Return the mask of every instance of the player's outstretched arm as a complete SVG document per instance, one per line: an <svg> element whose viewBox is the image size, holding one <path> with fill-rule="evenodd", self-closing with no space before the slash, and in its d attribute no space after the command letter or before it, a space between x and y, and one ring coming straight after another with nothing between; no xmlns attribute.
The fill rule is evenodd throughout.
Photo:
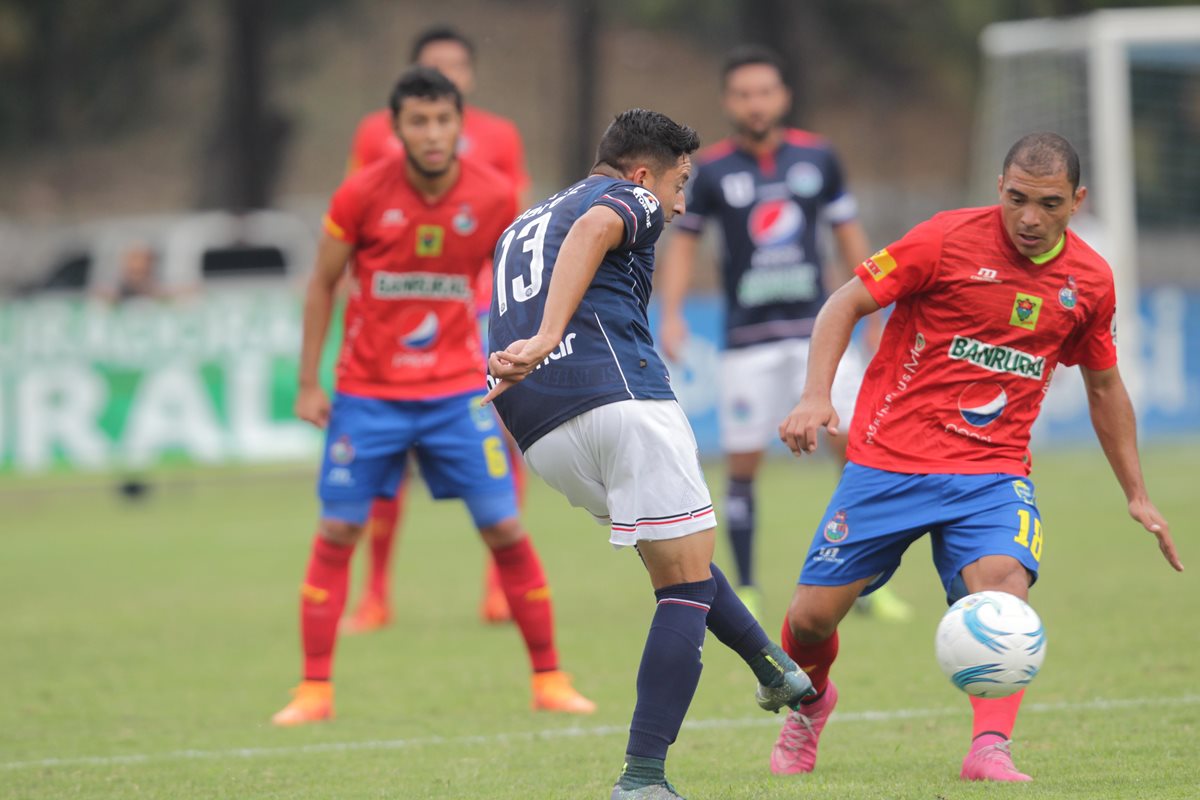
<svg viewBox="0 0 1200 800"><path fill-rule="evenodd" d="M353 246L325 232L319 242L316 263L307 286L304 306L302 343L299 370L299 389L294 411L298 417L320 428L324 428L328 418L330 406L329 399L320 385L319 369L332 311L337 285L353 252Z"/></svg>
<svg viewBox="0 0 1200 800"><path fill-rule="evenodd" d="M511 343L505 350L492 353L488 361L490 375L497 381L482 402L489 402L515 382L522 380L540 364L561 342L568 324L607 253L621 245L625 237L624 223L615 211L605 206L594 206L576 220L565 237L553 266L543 315L538 332L532 337Z"/></svg>
<svg viewBox="0 0 1200 800"><path fill-rule="evenodd" d="M881 308L856 276L832 294L817 316L810 347L805 385L800 401L779 426L779 437L795 455L814 452L817 446L817 430L823 427L832 435L837 435L839 420L831 401L831 389L838 364L848 345L855 325L865 315Z"/></svg>
<svg viewBox="0 0 1200 800"><path fill-rule="evenodd" d="M661 311L661 315L657 340L666 356L673 361L681 361L683 354L683 347L689 335L688 328L682 312L684 300L692 278L694 263L698 248L698 235L688 230L675 229L671 234L662 257L655 266L658 279L657 288Z"/></svg>
<svg viewBox="0 0 1200 800"><path fill-rule="evenodd" d="M1175 548L1167 522L1149 498L1139 461L1136 438L1136 422L1133 408L1117 367L1101 370L1090 370L1081 366L1081 370L1086 386L1091 420L1101 446L1126 497L1130 515L1157 538L1160 550L1173 568L1182 572L1183 567Z"/></svg>
<svg viewBox="0 0 1200 800"><path fill-rule="evenodd" d="M862 224L856 219L833 226L833 232L838 248L844 272L843 279L855 279L855 268L871 255L868 237ZM868 316L865 331L866 351L872 356L878 346L883 331L883 319L879 316Z"/></svg>

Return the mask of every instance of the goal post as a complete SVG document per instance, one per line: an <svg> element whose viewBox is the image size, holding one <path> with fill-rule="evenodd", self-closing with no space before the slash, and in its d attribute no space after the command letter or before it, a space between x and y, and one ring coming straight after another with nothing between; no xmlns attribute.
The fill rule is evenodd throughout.
<svg viewBox="0 0 1200 800"><path fill-rule="evenodd" d="M1172 197L1166 195L1159 206L1150 201L1165 190L1156 184L1155 165L1170 164L1172 153L1148 152L1144 142L1163 135L1151 128L1156 125L1184 129L1184 141L1200 145L1200 107L1189 107L1189 103L1200 104L1200 6L1105 10L1074 18L1037 19L991 24L981 34L983 69L971 183L974 200L994 203L996 177L1006 149L1025 132L1050 129L1065 135L1079 150L1089 197L1074 227L1107 258L1113 269L1118 298L1118 345L1124 376L1136 401L1143 389L1139 332L1139 281L1158 275L1164 283L1172 280L1173 269L1154 248L1162 246L1179 256L1199 249L1193 203L1200 202L1200 161L1181 152L1178 166L1187 174L1170 176L1170 166L1161 166L1169 184L1181 187L1183 208L1171 209ZM1181 265L1173 273L1186 280L1189 270ZM1157 101L1143 120L1134 116ZM1188 184L1198 187L1193 198Z"/></svg>

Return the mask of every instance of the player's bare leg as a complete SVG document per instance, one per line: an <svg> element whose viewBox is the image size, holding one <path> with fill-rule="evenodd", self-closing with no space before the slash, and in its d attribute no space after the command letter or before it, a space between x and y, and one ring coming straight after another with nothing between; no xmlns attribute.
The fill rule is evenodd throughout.
<svg viewBox="0 0 1200 800"><path fill-rule="evenodd" d="M293 691L293 700L271 718L274 725L291 726L327 720L333 717L333 686L331 681L332 663L340 618L344 609L348 585L350 559L356 543L363 533L364 525L324 518L319 525L301 594L301 635L304 654L303 680Z"/></svg>
<svg viewBox="0 0 1200 800"><path fill-rule="evenodd" d="M1011 736L1024 694L1022 690L1008 697L990 699L970 697L973 713L973 730L971 747L963 762L960 776L964 779L1009 782L1025 782L1033 779L1015 768L1011 755ZM1027 601L1030 581L1029 573L1019 561L1009 556L986 556L964 567L961 574L968 593L992 590L1006 592Z"/></svg>
<svg viewBox="0 0 1200 800"><path fill-rule="evenodd" d="M492 554L509 607L524 640L533 670L532 684L534 709L585 714L595 711L595 704L582 695L572 686L570 676L560 670L555 646L551 595L540 561L531 541L518 520L512 517L479 529L480 535Z"/></svg>
<svg viewBox="0 0 1200 800"><path fill-rule="evenodd" d="M799 708L789 713L770 756L770 769L777 774L811 773L815 766L819 737L837 702L837 688L829 678L829 672L838 652L837 627L871 579L864 579L842 586L797 585L781 633L784 650L805 670L812 682L817 695L802 701Z"/></svg>

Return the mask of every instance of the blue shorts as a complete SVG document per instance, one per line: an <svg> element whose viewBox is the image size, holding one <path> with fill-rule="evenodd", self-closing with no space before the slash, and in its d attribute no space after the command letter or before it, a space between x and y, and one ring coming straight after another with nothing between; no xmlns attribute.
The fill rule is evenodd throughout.
<svg viewBox="0 0 1200 800"><path fill-rule="evenodd" d="M472 392L433 400L401 401L361 397L339 393L334 396L317 490L322 504L321 517L359 524L366 521L374 498L394 496L403 475L409 449L414 450L424 479L434 498L460 498L465 501L477 527L488 527L517 514L514 486L502 434L492 409L479 405L484 392Z"/></svg>
<svg viewBox="0 0 1200 800"><path fill-rule="evenodd" d="M815 535L798 582L806 585L840 586L866 578L875 578L863 591L864 596L885 584L896 570L907 547L927 532L931 534L933 559L950 603L967 593L960 576L961 569L984 556L1007 555L1021 562L1036 581L1043 544L1043 531L1032 482L1024 476L996 473L979 475L894 473L849 463L846 468Z"/></svg>

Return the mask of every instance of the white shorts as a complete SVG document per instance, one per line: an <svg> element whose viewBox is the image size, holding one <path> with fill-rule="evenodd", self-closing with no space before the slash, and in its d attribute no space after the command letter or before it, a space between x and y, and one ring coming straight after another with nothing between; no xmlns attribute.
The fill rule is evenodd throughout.
<svg viewBox="0 0 1200 800"><path fill-rule="evenodd" d="M726 453L745 453L761 451L778 438L778 427L799 400L806 377L810 339L785 340L724 351L721 358L719 416L721 449ZM832 388L831 399L841 421L840 430L847 430L853 416L855 401L865 370L863 359L854 345L848 348L839 365Z"/></svg>
<svg viewBox="0 0 1200 800"><path fill-rule="evenodd" d="M695 438L684 412L674 400L626 400L601 406L570 419L536 441L523 453L528 466L575 506L586 509L599 523L611 527L610 542L616 546L633 546L637 541L673 539L713 528L718 524L700 466Z"/></svg>

